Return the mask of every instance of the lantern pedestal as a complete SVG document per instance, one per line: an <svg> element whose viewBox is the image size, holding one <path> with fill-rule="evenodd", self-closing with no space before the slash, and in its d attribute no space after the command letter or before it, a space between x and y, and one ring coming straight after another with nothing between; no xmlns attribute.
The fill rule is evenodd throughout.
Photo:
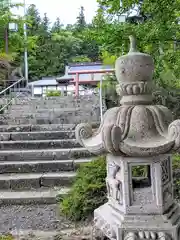
<svg viewBox="0 0 180 240"><path fill-rule="evenodd" d="M107 176L106 180L108 196L108 202L94 211L94 217L95 229L100 229L109 239L114 240L180 240L180 209L178 204L173 199L172 172L170 155L163 155L147 158L139 158L114 156L109 154L107 157ZM96 235L94 229L94 236Z"/></svg>

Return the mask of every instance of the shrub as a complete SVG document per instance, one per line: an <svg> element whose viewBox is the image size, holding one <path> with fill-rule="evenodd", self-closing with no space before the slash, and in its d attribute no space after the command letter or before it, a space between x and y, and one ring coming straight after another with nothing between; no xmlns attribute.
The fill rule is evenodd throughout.
<svg viewBox="0 0 180 240"><path fill-rule="evenodd" d="M175 154L173 157L173 174L174 180L173 178L174 182L174 191L175 197L176 199L180 199L180 179L179 181L180 177L180 156L179 154Z"/></svg>
<svg viewBox="0 0 180 240"><path fill-rule="evenodd" d="M61 92L57 90L48 90L46 93L46 97L55 97L58 96L56 97L61 96Z"/></svg>
<svg viewBox="0 0 180 240"><path fill-rule="evenodd" d="M68 195L64 198L60 204L60 208L62 213L68 218L72 220L77 221L83 220L92 215L94 210L106 202L106 186L105 182L106 174L106 163L105 158L106 157L102 156L95 159L91 162L83 164L77 172L77 175L74 183Z"/></svg>

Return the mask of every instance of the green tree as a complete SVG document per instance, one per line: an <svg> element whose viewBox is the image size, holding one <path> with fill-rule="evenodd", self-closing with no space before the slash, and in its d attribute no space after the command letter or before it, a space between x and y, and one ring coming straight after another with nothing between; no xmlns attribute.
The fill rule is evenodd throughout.
<svg viewBox="0 0 180 240"><path fill-rule="evenodd" d="M49 32L50 25L49 27L50 23L50 21L47 15L47 13L44 13L44 17L43 17L41 25L43 30L45 31L43 32Z"/></svg>
<svg viewBox="0 0 180 240"><path fill-rule="evenodd" d="M151 54L155 62L155 71L154 78L156 86L156 89L154 93L155 103L165 104L175 113L176 117L180 116L179 93L179 86L180 72L179 68L180 50L178 47L178 43L180 39L180 26L178 23L178 18L180 15L180 1L173 0L161 1L161 5L158 0L152 1L148 0L140 1L132 0L122 1L122 5L120 8L119 0L115 0L111 1L107 0L98 0L100 6L96 16L93 21L93 31L91 31L91 35L96 41L100 47L101 53L106 52L110 55L118 57L120 55L128 52L129 44L128 36L132 34L135 35L138 41L139 50ZM126 14L126 21L123 23L119 21L118 17L123 14Z"/></svg>
<svg viewBox="0 0 180 240"><path fill-rule="evenodd" d="M147 0L141 1L132 0L126 1L122 1L122 7L120 7L119 0L110 1L108 0L97 0L103 8L100 9L94 21L94 26L96 30L94 36L99 45L103 46L103 49L108 51L113 55L119 55L128 51L128 36L131 34L135 35L139 41L138 45L140 50L151 54L155 60L155 64L156 68L155 75L156 82L161 84L160 81L164 81L161 78L161 73L170 69L176 77L179 78L179 72L177 64L179 57L179 52L175 47L175 42L179 38L180 26L177 22L177 18L179 14L179 10L180 2L175 0L171 1L170 0L162 1L160 5L158 0L154 1ZM119 15L126 14L128 19L125 23L121 23L117 20ZM136 8L138 13L134 14L134 18L129 18L129 13ZM170 80L168 84L172 84ZM100 34L97 36L97 31Z"/></svg>
<svg viewBox="0 0 180 240"><path fill-rule="evenodd" d="M63 24L61 22L59 17L57 17L55 22L54 22L53 26L51 30L51 32L57 32L57 33L61 32L62 28L63 28Z"/></svg>
<svg viewBox="0 0 180 240"><path fill-rule="evenodd" d="M35 80L35 79L40 78L44 76L55 76L63 74L65 66L72 58L76 56L79 51L81 43L81 40L73 36L72 32L63 31L60 33L52 33L51 38L46 39L46 40L43 45L39 45L35 52L35 54L30 56L29 59L29 64L30 66L29 71L31 78ZM48 56L47 54L48 51Z"/></svg>
<svg viewBox="0 0 180 240"><path fill-rule="evenodd" d="M38 9L37 10L36 5L32 4L28 7L26 15L30 23L28 26L27 30L28 34L28 36L32 36L36 35L40 32L41 26L41 19Z"/></svg>
<svg viewBox="0 0 180 240"><path fill-rule="evenodd" d="M21 36L21 31L23 28L24 20L20 17L17 16L12 13L12 8L18 7L22 5L20 4L10 4L9 1L5 0L4 1L0 1L1 6L0 9L0 60L1 64L0 77L1 81L9 78L9 74L11 73L12 69L11 69L15 62L21 48L23 48L24 44L24 39L22 35ZM16 23L18 26L18 31L16 32L11 32L9 28L9 23ZM8 53L5 47L6 43L8 47ZM18 60L16 65L20 66L20 60L19 62ZM6 40L5 38L5 32L7 36Z"/></svg>
<svg viewBox="0 0 180 240"><path fill-rule="evenodd" d="M79 14L77 18L76 29L79 31L83 30L86 26L86 22L85 18L84 11L85 10L83 6L81 6Z"/></svg>

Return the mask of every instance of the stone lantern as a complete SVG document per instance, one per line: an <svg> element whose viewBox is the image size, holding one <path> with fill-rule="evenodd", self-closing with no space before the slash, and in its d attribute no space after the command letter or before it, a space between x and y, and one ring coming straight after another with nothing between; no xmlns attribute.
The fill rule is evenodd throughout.
<svg viewBox="0 0 180 240"><path fill-rule="evenodd" d="M172 161L171 154L176 151L180 150L180 120L172 121L172 113L164 106L152 104L152 80L154 68L153 60L151 56L137 51L135 39L131 35L130 40L130 50L128 54L117 59L115 69L121 97L120 106L109 109L105 114L98 130L93 131L90 125L86 124L79 124L76 129L76 137L82 146L97 155L107 153L107 176L106 181L108 197L108 202L94 211L94 221L95 229L99 229L108 239L115 240L180 240L180 210L179 206L174 200L173 194Z"/></svg>

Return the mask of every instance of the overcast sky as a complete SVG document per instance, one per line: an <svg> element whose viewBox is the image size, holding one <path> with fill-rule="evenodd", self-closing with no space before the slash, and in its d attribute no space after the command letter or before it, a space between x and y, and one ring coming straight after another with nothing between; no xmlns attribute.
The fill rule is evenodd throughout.
<svg viewBox="0 0 180 240"><path fill-rule="evenodd" d="M71 24L75 23L77 15L78 15L81 6L84 6L85 10L85 15L87 23L88 22L90 22L95 14L97 9L97 4L96 0L26 0L27 8L29 4L35 4L39 10L39 11L42 17L44 13L48 13L47 14L50 19L53 23L57 17L60 17L62 23L67 24ZM23 0L13 0L13 2L23 2ZM22 9L17 11L20 12L18 13L22 14Z"/></svg>

